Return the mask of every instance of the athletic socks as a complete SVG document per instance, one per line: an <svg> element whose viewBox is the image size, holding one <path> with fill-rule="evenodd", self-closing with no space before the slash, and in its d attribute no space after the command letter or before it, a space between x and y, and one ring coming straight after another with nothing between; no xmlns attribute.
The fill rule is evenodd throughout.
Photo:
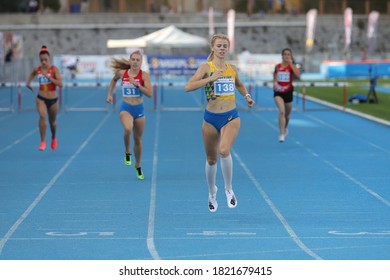
<svg viewBox="0 0 390 280"><path fill-rule="evenodd" d="M217 164L211 165L206 161L205 169L207 182L208 183L209 193L211 194L215 194L217 190L215 185L217 168Z"/></svg>
<svg viewBox="0 0 390 280"><path fill-rule="evenodd" d="M232 183L233 167L233 163L232 158L230 153L226 158L221 157L221 167L225 185L225 190L228 191L232 190Z"/></svg>
<svg viewBox="0 0 390 280"><path fill-rule="evenodd" d="M225 193L227 201L228 208L235 208L237 205L237 200L234 193L232 189L233 163L232 158L230 153L227 157L220 157L220 163L221 167L224 181L225 185ZM209 190L209 194L208 201L209 211L214 212L217 210L218 206L216 196L217 188L215 184L216 180L217 164L211 165L206 161L206 166L205 166L207 182Z"/></svg>

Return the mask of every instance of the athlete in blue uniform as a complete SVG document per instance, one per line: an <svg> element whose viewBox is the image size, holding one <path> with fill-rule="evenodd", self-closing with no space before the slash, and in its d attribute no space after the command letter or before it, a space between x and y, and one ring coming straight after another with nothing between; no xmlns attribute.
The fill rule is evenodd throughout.
<svg viewBox="0 0 390 280"><path fill-rule="evenodd" d="M131 166L130 137L133 132L136 175L139 180L144 180L144 175L141 167L142 145L142 137L145 125L145 120L143 96L152 97L152 87L149 74L146 72L141 70L142 60L142 55L140 51L135 51L130 54L130 60L114 59L113 58L111 66L115 71L115 74L110 83L106 100L109 104L113 102L112 93L118 80L121 79L122 91L122 95L123 99L120 108L120 119L124 129L124 140L125 150L124 163Z"/></svg>
<svg viewBox="0 0 390 280"><path fill-rule="evenodd" d="M240 118L236 107L235 96L236 88L246 100L251 108L255 103L242 82L239 77L236 67L225 62L225 58L228 54L230 43L229 38L223 34L215 34L211 40L211 52L206 63L202 63L188 82L185 87L186 92L191 91L204 87L206 96L208 102L204 114L204 121L202 127L202 131L206 156L207 157L205 170L209 190L208 205L210 211L214 212L218 209L217 196L217 186L215 185L217 168L218 155L219 153L225 187L225 191L228 207L233 208L237 206L237 199L233 191L232 186L233 163L230 151L239 131L240 125Z"/></svg>

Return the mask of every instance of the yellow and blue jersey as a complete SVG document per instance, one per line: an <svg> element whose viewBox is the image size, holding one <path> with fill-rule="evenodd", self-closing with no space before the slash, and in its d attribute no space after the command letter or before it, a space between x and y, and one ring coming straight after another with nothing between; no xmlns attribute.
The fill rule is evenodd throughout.
<svg viewBox="0 0 390 280"><path fill-rule="evenodd" d="M205 92L208 103L211 100L230 100L235 101L235 85L236 73L233 69L230 64L226 63L226 69L223 73L223 77L216 80L205 85ZM214 72L218 70L212 61L207 62L210 68L209 76L212 76Z"/></svg>

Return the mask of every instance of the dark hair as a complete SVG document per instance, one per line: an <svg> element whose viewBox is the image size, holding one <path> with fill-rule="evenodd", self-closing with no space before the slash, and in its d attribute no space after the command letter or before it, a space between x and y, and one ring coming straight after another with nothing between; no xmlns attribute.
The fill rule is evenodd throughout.
<svg viewBox="0 0 390 280"><path fill-rule="evenodd" d="M292 56L292 50L289 48L284 48L281 53L283 55L285 51L289 51L291 54Z"/></svg>
<svg viewBox="0 0 390 280"><path fill-rule="evenodd" d="M293 64L295 64L295 60L294 59L292 50L289 48L284 48L281 53L282 55L282 57L285 51L289 51L290 52Z"/></svg>
<svg viewBox="0 0 390 280"><path fill-rule="evenodd" d="M39 51L39 55L48 54L46 55L50 56L50 54L47 47L44 45L41 47L40 53Z"/></svg>

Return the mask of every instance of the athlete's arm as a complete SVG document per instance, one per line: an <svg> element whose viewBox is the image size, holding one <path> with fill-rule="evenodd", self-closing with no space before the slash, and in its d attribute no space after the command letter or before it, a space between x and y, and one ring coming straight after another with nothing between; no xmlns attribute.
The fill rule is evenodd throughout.
<svg viewBox="0 0 390 280"><path fill-rule="evenodd" d="M252 100L252 99L251 95L248 92L244 84L241 80L239 76L237 68L233 65L232 66L233 69L236 73L236 77L235 84L237 89L240 93L245 99L248 103L248 106L251 107L256 103Z"/></svg>
<svg viewBox="0 0 390 280"><path fill-rule="evenodd" d="M190 79L185 86L185 91L187 92L195 90L205 86L208 83L217 79L217 75L209 76L208 77L209 69L209 65L206 63L202 63L199 67L194 74Z"/></svg>
<svg viewBox="0 0 390 280"><path fill-rule="evenodd" d="M54 77L48 77L47 75L47 78L57 86L62 87L63 85L61 75L59 70L58 67L55 66L53 67Z"/></svg>
<svg viewBox="0 0 390 280"><path fill-rule="evenodd" d="M138 87L141 92L148 97L152 97L153 93L153 90L150 78L150 75L146 72L143 71L142 74L142 79L144 83L144 85L139 84Z"/></svg>
<svg viewBox="0 0 390 280"><path fill-rule="evenodd" d="M294 59L291 57L290 61L289 61L291 69L292 69L294 76L298 79L300 79L300 72L298 68L297 69L295 62L294 64Z"/></svg>
<svg viewBox="0 0 390 280"><path fill-rule="evenodd" d="M32 72L30 74L26 83L26 87L30 89L30 90L34 92L34 90L32 86L31 85L32 80L34 79L37 73L36 69L34 68Z"/></svg>
<svg viewBox="0 0 390 280"><path fill-rule="evenodd" d="M112 92L114 89L118 80L122 77L123 73L123 70L119 70L115 72L114 76L111 80L109 86L107 95L106 100L106 102L111 104L113 100L112 99Z"/></svg>

